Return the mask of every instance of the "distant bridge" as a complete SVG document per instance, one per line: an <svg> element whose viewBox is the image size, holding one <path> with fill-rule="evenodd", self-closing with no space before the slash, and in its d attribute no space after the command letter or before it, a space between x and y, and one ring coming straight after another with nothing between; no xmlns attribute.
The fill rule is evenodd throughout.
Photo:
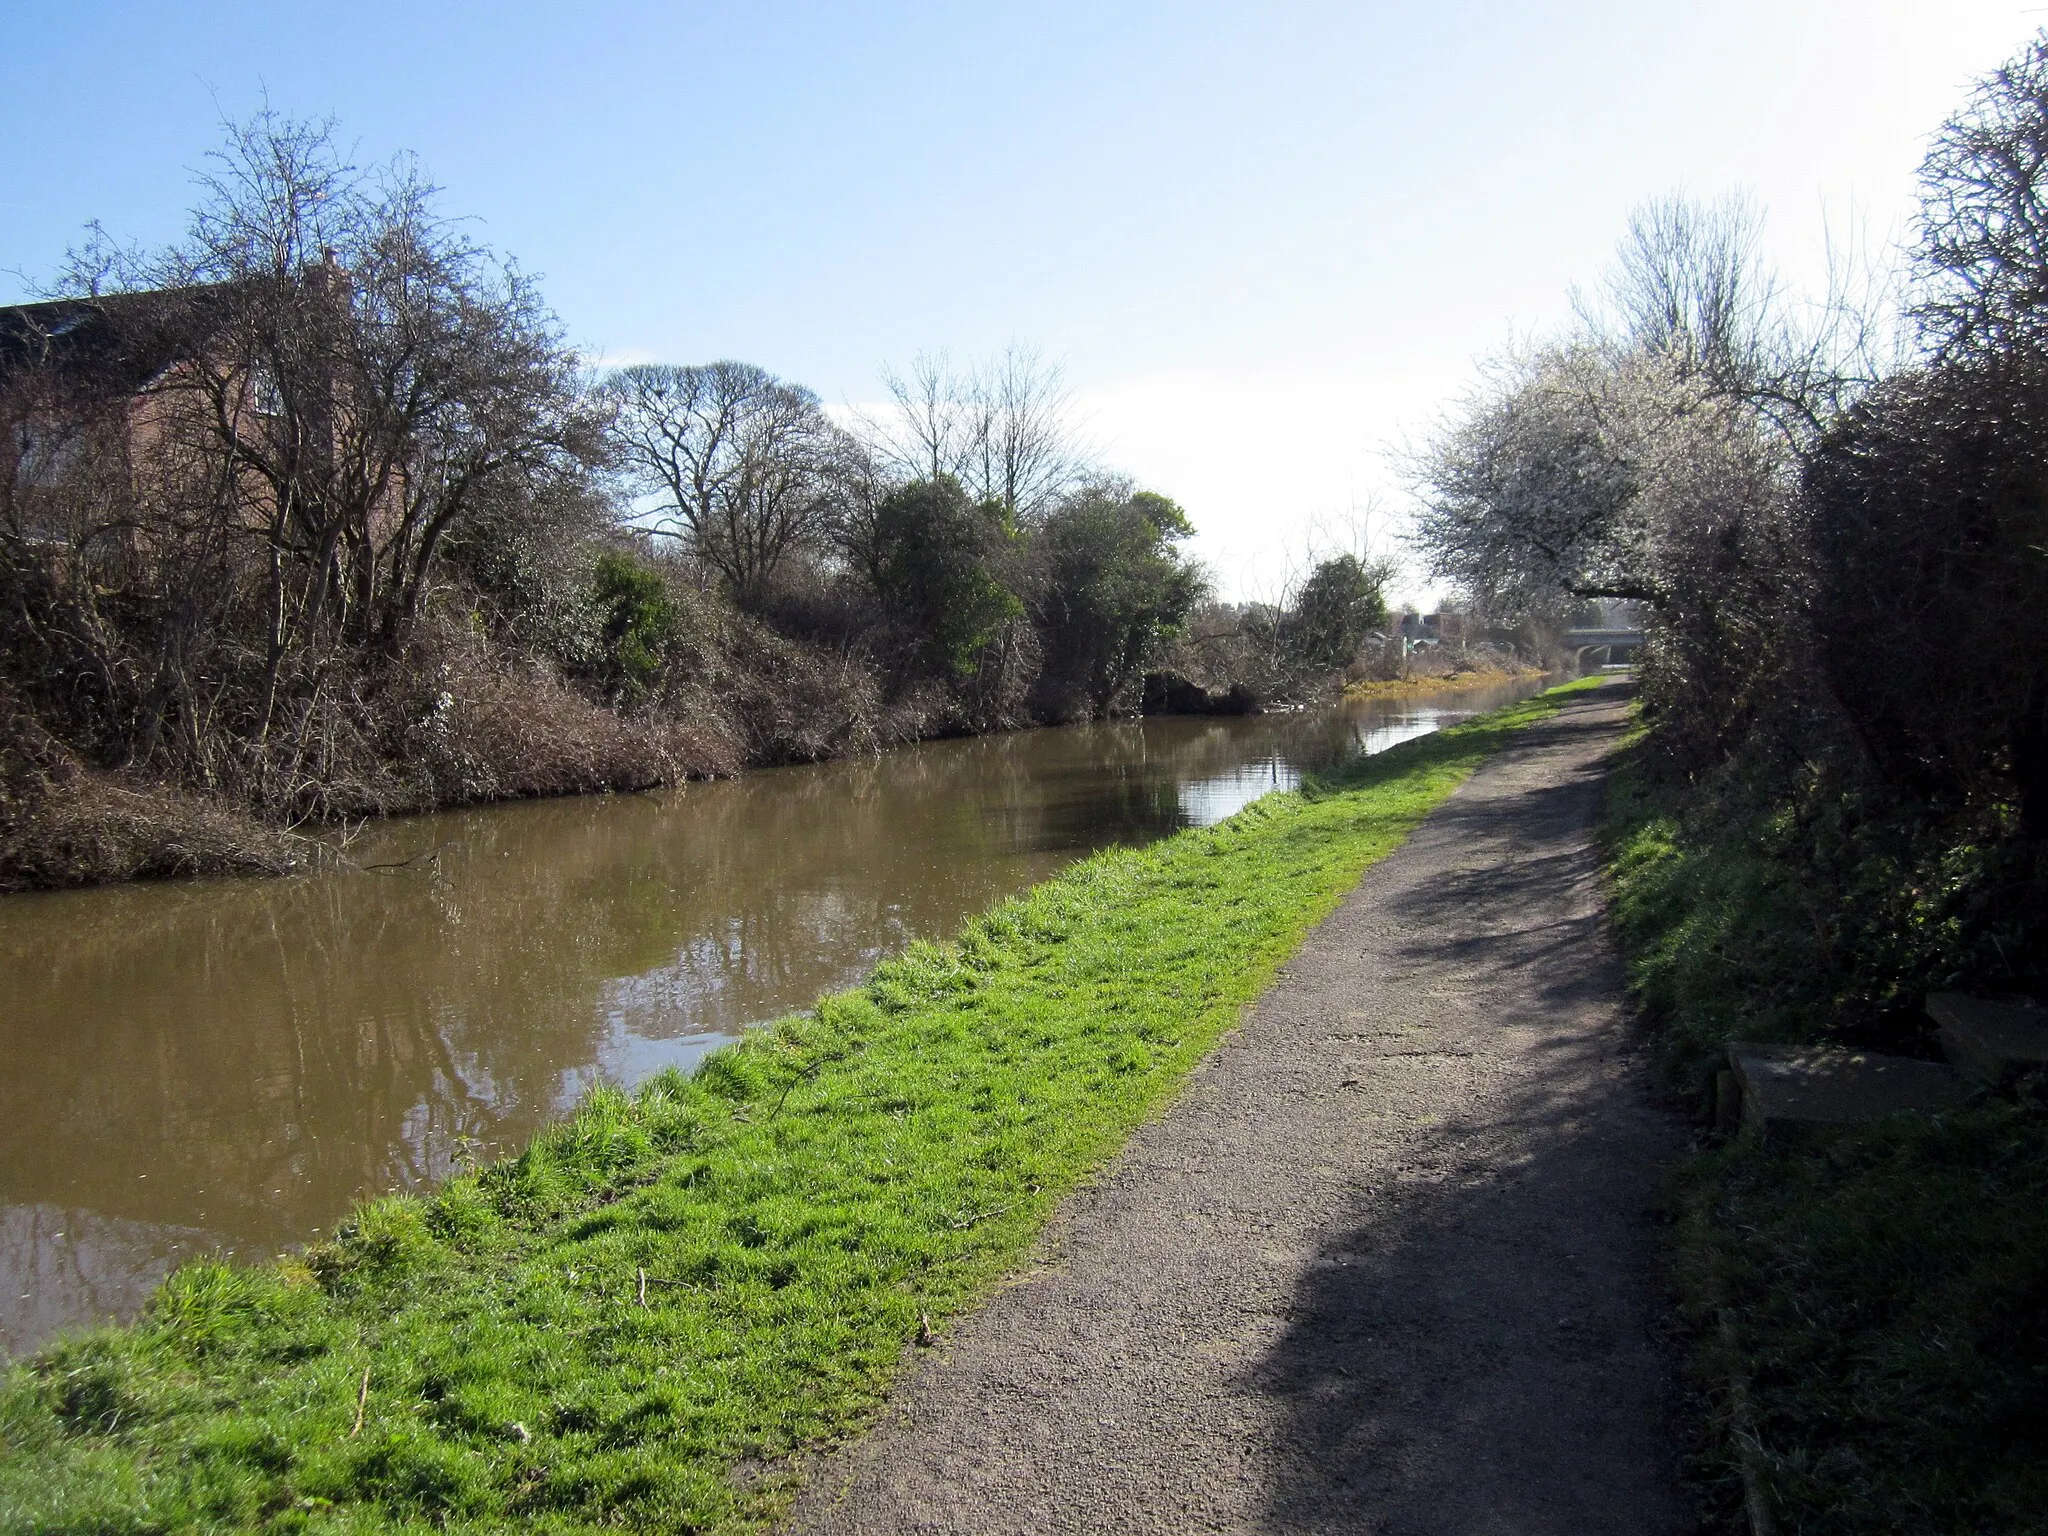
<svg viewBox="0 0 2048 1536"><path fill-rule="evenodd" d="M1565 645L1573 650L1575 667L1581 671L1585 670L1588 653L1597 650L1604 652L1602 664L1625 664L1633 661L1635 651L1645 642L1644 632L1639 628L1578 628L1565 631L1563 638Z"/></svg>

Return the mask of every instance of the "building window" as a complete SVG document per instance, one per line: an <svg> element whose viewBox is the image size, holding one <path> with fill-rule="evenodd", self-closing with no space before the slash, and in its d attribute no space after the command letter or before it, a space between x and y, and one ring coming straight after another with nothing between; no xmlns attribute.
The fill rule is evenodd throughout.
<svg viewBox="0 0 2048 1536"><path fill-rule="evenodd" d="M249 399L252 410L266 416L278 416L284 414L284 398L276 376L267 363L259 361L250 368Z"/></svg>

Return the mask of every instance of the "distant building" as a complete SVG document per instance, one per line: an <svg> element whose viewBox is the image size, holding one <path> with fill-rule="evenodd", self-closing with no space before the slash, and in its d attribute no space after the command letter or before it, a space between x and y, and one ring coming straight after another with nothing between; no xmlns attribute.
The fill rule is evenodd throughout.
<svg viewBox="0 0 2048 1536"><path fill-rule="evenodd" d="M329 303L347 311L346 276L330 256L278 289L248 281L74 298L0 308L0 489L31 543L62 543L68 536L66 498L49 494L74 484L83 467L124 470L132 494L200 496L237 509L232 518L253 529L275 521L284 480L303 488L333 471L348 404L328 364L296 369L297 409L289 412L266 354L271 328L263 323L268 305L304 313ZM406 490L400 473L375 503L385 510L397 507Z"/></svg>
<svg viewBox="0 0 2048 1536"><path fill-rule="evenodd" d="M1392 616L1390 623L1390 638L1397 636L1402 640L1404 653L1411 653L1417 649L1445 644L1460 645L1467 639L1466 617L1452 610L1440 610L1426 615L1409 611Z"/></svg>

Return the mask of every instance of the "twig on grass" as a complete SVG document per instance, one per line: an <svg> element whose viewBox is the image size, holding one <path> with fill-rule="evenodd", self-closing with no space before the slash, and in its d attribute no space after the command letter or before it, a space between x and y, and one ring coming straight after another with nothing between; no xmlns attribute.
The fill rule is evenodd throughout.
<svg viewBox="0 0 2048 1536"><path fill-rule="evenodd" d="M813 1080L825 1062L821 1061L814 1063L788 1082L767 1117L771 1121L778 1117L788 1097L798 1083Z"/></svg>
<svg viewBox="0 0 2048 1536"><path fill-rule="evenodd" d="M367 1364L364 1369L358 1395L354 1423L349 1435L350 1439L358 1437L363 1427L365 1416L371 1373L371 1367Z"/></svg>
<svg viewBox="0 0 2048 1536"><path fill-rule="evenodd" d="M1015 1208L1017 1200L991 1209L969 1215L957 1221L950 1221L946 1224L950 1230L963 1231L983 1221L1005 1213ZM1030 1196L1039 1194L1040 1186L1034 1184L1029 1191Z"/></svg>
<svg viewBox="0 0 2048 1536"><path fill-rule="evenodd" d="M791 1092L800 1083L814 1081L824 1067L846 1060L849 1053L843 1051L837 1054L818 1058L792 1078L785 1086L768 1117L771 1121L778 1117Z"/></svg>
<svg viewBox="0 0 2048 1536"><path fill-rule="evenodd" d="M959 1221L950 1221L946 1224L950 1230L963 1231L982 1221L1007 1212L1014 1208L1015 1201L989 1210L973 1214Z"/></svg>

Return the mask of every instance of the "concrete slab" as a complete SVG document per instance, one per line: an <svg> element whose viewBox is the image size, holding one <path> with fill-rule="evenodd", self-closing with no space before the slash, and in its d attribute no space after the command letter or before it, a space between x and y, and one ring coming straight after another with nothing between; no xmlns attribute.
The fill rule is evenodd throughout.
<svg viewBox="0 0 2048 1536"><path fill-rule="evenodd" d="M1802 1047L1735 1042L1728 1047L1730 1064L1741 1085L1743 1130L1773 1136L1792 1136L1836 1126L1858 1123L1901 1111L1932 1111L1959 1100L1968 1086L1953 1068L1936 1063L1829 1047Z"/></svg>
<svg viewBox="0 0 2048 1536"><path fill-rule="evenodd" d="M2048 1009L1945 992L1928 995L1925 1009L1940 1027L1937 1033L1947 1057L1962 1074L1976 1084L2004 1087L2029 1074L2048 1073Z"/></svg>

